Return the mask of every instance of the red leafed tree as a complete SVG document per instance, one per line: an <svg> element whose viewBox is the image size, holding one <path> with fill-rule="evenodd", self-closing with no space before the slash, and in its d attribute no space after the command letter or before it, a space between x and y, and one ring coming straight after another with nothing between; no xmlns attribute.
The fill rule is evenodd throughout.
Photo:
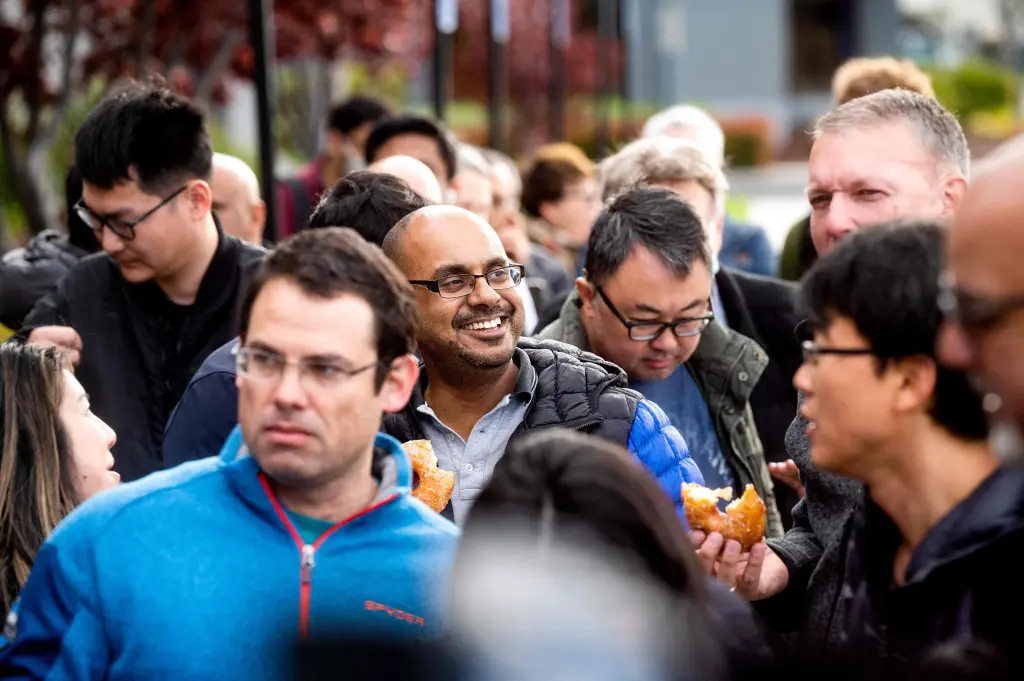
<svg viewBox="0 0 1024 681"><path fill-rule="evenodd" d="M519 130L542 123L548 101L548 84L551 77L550 14L551 0L513 0L510 4L509 21L510 36L506 52L508 99L516 111ZM488 98L488 78L484 77L488 62L488 30L490 0L461 0L458 32L455 36L454 73L455 96L481 100ZM585 0L570 0L571 38L564 51L566 95L596 93L599 88L599 64L609 62L613 74L621 69L621 46L617 41L609 47L611 54L598 54L600 44L595 26L582 21Z"/></svg>
<svg viewBox="0 0 1024 681"><path fill-rule="evenodd" d="M223 100L227 94L225 84L227 76L249 77L255 62L248 41L247 3L243 0L200 2L193 0L23 0L20 13L0 14L0 44L11 47L0 53L0 138L9 181L34 233L53 223L54 203L47 194L46 157L73 97L98 75L109 83L119 78L163 73L174 88L207 103ZM273 14L278 59L313 57L329 60L352 55L375 62L423 56L430 37L429 7L417 0L277 0Z"/></svg>

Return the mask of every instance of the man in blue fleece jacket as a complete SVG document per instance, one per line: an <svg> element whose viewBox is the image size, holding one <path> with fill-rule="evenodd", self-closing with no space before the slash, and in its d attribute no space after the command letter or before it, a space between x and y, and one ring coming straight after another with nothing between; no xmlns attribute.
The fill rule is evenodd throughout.
<svg viewBox="0 0 1024 681"><path fill-rule="evenodd" d="M383 414L402 409L417 381L418 368L413 351L415 302L409 286L382 253L348 229L306 231L287 241L260 266L243 305L238 355L239 425L218 457L190 463L95 497L67 517L40 551L16 612L9 618L0 658L0 679L79 679L282 678L290 672L289 648L299 639L356 632L363 636L426 638L440 633L443 583L458 535L457 528L409 495L413 477L409 461L396 440L376 433Z"/></svg>

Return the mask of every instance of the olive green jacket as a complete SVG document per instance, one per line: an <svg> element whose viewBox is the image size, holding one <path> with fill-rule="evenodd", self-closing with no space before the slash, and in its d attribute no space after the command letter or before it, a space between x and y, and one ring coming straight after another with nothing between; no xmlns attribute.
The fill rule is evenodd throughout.
<svg viewBox="0 0 1024 681"><path fill-rule="evenodd" d="M699 345L687 364L707 403L724 455L736 474L739 493L747 483L752 484L767 506L767 537L781 537L784 532L783 523L775 502L774 489L749 403L749 397L768 362L767 355L756 343L715 321L703 333ZM538 338L556 340L575 346L584 351L592 352L580 316L578 293L574 291L562 307L560 317L538 334Z"/></svg>

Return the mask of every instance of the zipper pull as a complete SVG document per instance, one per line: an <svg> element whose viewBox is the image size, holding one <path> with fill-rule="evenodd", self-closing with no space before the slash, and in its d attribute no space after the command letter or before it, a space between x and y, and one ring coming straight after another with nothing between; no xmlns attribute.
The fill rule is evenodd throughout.
<svg viewBox="0 0 1024 681"><path fill-rule="evenodd" d="M301 547L301 584L308 584L311 582L312 572L315 567L315 549L313 545L306 544Z"/></svg>

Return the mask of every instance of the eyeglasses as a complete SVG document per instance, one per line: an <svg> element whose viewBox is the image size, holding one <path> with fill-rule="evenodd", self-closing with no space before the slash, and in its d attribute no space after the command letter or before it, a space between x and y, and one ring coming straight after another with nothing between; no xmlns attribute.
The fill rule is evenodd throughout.
<svg viewBox="0 0 1024 681"><path fill-rule="evenodd" d="M813 365L817 363L818 358L822 355L853 356L869 356L874 354L873 350L869 348L842 348L821 346L811 341L805 341L801 343L804 363Z"/></svg>
<svg viewBox="0 0 1024 681"><path fill-rule="evenodd" d="M189 185L185 185L176 190L151 209L135 220L126 220L114 217L101 216L84 204L83 199L79 199L74 206L74 210L82 221L100 238L100 233L105 226L123 241L132 241L135 237L135 230L138 225L153 215L187 189Z"/></svg>
<svg viewBox="0 0 1024 681"><path fill-rule="evenodd" d="M1002 297L986 297L968 292L958 287L952 272L946 271L940 277L939 283L940 291L937 304L946 319L960 325L966 330L977 332L990 329L1001 323L1009 314L1024 308L1024 295L1014 295Z"/></svg>
<svg viewBox="0 0 1024 681"><path fill-rule="evenodd" d="M671 328L676 337L693 337L702 333L716 317L712 312L696 317L680 319L674 322L637 322L627 320L612 303L600 286L596 286L596 291L610 310L627 329L630 340L638 341L651 341L660 337L666 330ZM710 309L711 303L710 298L707 303Z"/></svg>
<svg viewBox="0 0 1024 681"><path fill-rule="evenodd" d="M521 265L509 265L480 274L452 274L436 280L409 280L410 284L422 287L438 294L443 298L456 298L468 296L475 290L477 279L484 278L492 290L500 290L514 288L520 284L525 274L525 268Z"/></svg>
<svg viewBox="0 0 1024 681"><path fill-rule="evenodd" d="M278 353L257 348L235 347L232 351L236 359L236 369L239 374L253 380L261 382L276 382L282 378L287 367L294 364L298 367L300 384L307 390L319 390L332 388L361 373L380 366L380 361L355 369L347 369L329 361L317 360L288 360Z"/></svg>

